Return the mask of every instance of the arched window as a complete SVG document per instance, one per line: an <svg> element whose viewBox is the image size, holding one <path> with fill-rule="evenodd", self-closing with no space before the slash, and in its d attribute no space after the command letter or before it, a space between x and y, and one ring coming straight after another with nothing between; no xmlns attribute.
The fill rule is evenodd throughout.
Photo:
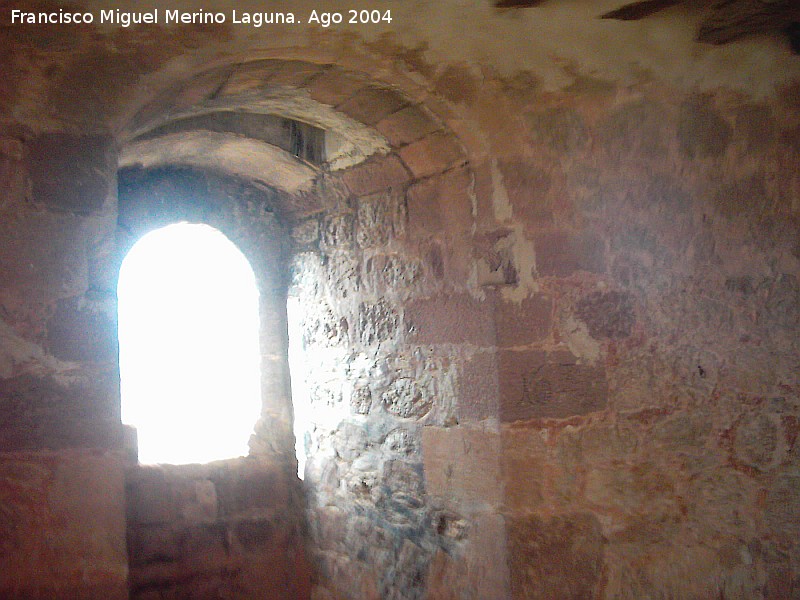
<svg viewBox="0 0 800 600"><path fill-rule="evenodd" d="M254 273L244 255L219 231L206 225L180 223L155 230L142 237L131 249L122 264L118 286L118 304L122 421L137 428L140 463L201 463L248 454L248 441L261 411L261 394L258 293Z"/></svg>

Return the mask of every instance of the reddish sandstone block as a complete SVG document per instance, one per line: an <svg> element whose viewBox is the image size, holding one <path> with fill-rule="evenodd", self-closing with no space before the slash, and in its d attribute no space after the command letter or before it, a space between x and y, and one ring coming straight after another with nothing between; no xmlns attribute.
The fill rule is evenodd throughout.
<svg viewBox="0 0 800 600"><path fill-rule="evenodd" d="M498 346L505 347L522 346L545 339L549 336L552 323L553 304L551 299L541 294L535 294L524 299L519 303L498 298L495 311L495 317Z"/></svg>
<svg viewBox="0 0 800 600"><path fill-rule="evenodd" d="M335 106L342 103L366 85L366 78L349 72L333 67L325 70L306 85L312 99L322 103Z"/></svg>
<svg viewBox="0 0 800 600"><path fill-rule="evenodd" d="M500 418L506 422L535 418L565 418L601 410L607 404L608 388L605 371L602 367L577 364L574 357L567 353L553 353L549 355L539 350L503 350L498 355L498 366L500 385Z"/></svg>
<svg viewBox="0 0 800 600"><path fill-rule="evenodd" d="M632 333L636 318L631 297L626 293L614 291L597 291L589 294L578 302L575 309L576 315L587 324L590 335L596 339L606 338L617 339L627 337Z"/></svg>
<svg viewBox="0 0 800 600"><path fill-rule="evenodd" d="M361 89L337 107L337 110L342 112L354 119L368 125L374 125L388 115L402 108L408 102L398 93L389 89L369 86Z"/></svg>
<svg viewBox="0 0 800 600"><path fill-rule="evenodd" d="M88 214L100 210L109 194L115 168L112 137L104 135L72 135L63 133L42 134L30 142L28 150L28 168L30 175L34 200L50 207L80 214Z"/></svg>
<svg viewBox="0 0 800 600"><path fill-rule="evenodd" d="M114 362L117 358L117 330L115 320L106 313L90 306L86 306L83 298L77 297L59 301L54 314L48 324L48 344L51 353L58 358L71 361Z"/></svg>
<svg viewBox="0 0 800 600"><path fill-rule="evenodd" d="M236 67L222 88L218 93L219 96L224 96L238 94L262 87L270 77L274 73L281 67L281 61L270 59L254 61Z"/></svg>
<svg viewBox="0 0 800 600"><path fill-rule="evenodd" d="M415 184L409 189L407 197L409 226L412 233L425 234L449 233L455 235L463 234L470 230L473 221L472 214L472 204L469 192L471 184L471 177L468 169L458 169Z"/></svg>
<svg viewBox="0 0 800 600"><path fill-rule="evenodd" d="M605 269L605 262L604 258L605 248L604 242L600 237L585 233L580 234L562 231L550 231L537 234L534 239L537 265L536 269L539 275L564 277L580 270L598 273L602 273Z"/></svg>
<svg viewBox="0 0 800 600"><path fill-rule="evenodd" d="M458 378L458 416L461 423L481 420L498 416L499 406L498 402L499 390L496 355L493 351L475 353L469 360L463 362L460 366Z"/></svg>
<svg viewBox="0 0 800 600"><path fill-rule="evenodd" d="M221 516L257 516L265 513L272 513L273 507L287 504L289 497L288 482L285 473L273 466L247 459L232 463L214 479Z"/></svg>
<svg viewBox="0 0 800 600"><path fill-rule="evenodd" d="M395 154L384 156L374 157L344 172L342 178L345 184L355 196L364 196L388 189L403 186L409 179L409 173Z"/></svg>
<svg viewBox="0 0 800 600"><path fill-rule="evenodd" d="M461 294L451 294L413 301L406 306L405 317L407 325L413 329L413 337L416 343L427 344L451 343L456 344L468 343L480 346L490 346L494 344L493 307L492 302L480 301L465 293Z"/></svg>
<svg viewBox="0 0 800 600"><path fill-rule="evenodd" d="M174 490L171 484L158 469L154 468L143 469L139 468L135 478L129 478L126 487L126 503L129 522L133 524L156 524L173 522L177 519L178 511Z"/></svg>
<svg viewBox="0 0 800 600"><path fill-rule="evenodd" d="M553 598L577 600L596 597L599 591L604 546L605 542L599 522L593 514L578 513L555 516L547 521L534 515L507 518L509 564L512 598ZM536 590L536 595L530 595L530 590Z"/></svg>
<svg viewBox="0 0 800 600"><path fill-rule="evenodd" d="M528 511L541 505L544 498L546 483L546 473L548 465L548 449L546 439L546 431L534 428L524 428L516 426L512 428L504 428L502 436L502 458L503 472L509 475L504 479L505 489L505 506L512 511Z"/></svg>
<svg viewBox="0 0 800 600"><path fill-rule="evenodd" d="M502 497L502 486L500 482L500 437L498 433L479 428L454 427L450 428L424 427L422 437L423 458L426 489L428 493L441 499L445 507L458 511L468 507L482 506L497 507Z"/></svg>
<svg viewBox="0 0 800 600"><path fill-rule="evenodd" d="M273 72L268 81L268 85L299 87L323 70L322 65L301 61L285 61Z"/></svg>
<svg viewBox="0 0 800 600"><path fill-rule="evenodd" d="M463 151L454 138L444 133L434 133L407 146L400 150L400 156L416 178L423 178L441 172L463 163L466 159Z"/></svg>
<svg viewBox="0 0 800 600"><path fill-rule="evenodd" d="M388 140L394 146L404 145L417 140L442 128L429 113L419 106L409 106L388 115L378 123L376 127Z"/></svg>

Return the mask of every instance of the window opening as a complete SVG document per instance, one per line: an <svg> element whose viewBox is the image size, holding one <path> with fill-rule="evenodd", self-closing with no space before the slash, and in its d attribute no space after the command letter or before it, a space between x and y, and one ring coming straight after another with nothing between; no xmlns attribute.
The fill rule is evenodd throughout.
<svg viewBox="0 0 800 600"><path fill-rule="evenodd" d="M261 411L261 392L258 291L254 274L245 256L219 231L207 225L180 223L161 228L143 236L131 249L122 263L118 286L118 306L122 420L137 429L140 463L199 464L248 454L248 440Z"/></svg>

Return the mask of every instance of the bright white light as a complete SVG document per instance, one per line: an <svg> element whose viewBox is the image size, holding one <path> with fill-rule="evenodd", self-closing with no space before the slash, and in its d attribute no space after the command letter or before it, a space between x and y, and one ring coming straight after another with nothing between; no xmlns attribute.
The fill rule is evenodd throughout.
<svg viewBox="0 0 800 600"><path fill-rule="evenodd" d="M209 226L181 223L150 232L137 242L123 261L118 284L118 308L122 410L122 421L138 428L139 460L143 463L203 463L248 454L248 441L261 410L258 292L253 272L245 256L221 232Z"/></svg>

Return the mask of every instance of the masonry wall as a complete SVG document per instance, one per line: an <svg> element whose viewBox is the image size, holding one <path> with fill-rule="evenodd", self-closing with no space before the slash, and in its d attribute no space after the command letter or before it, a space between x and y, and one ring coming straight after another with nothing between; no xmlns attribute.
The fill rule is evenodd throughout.
<svg viewBox="0 0 800 600"><path fill-rule="evenodd" d="M322 580L334 596L389 598L533 598L640 597L654 593L670 597L786 598L797 591L796 534L786 512L796 505L797 333L800 320L796 200L796 87L762 104L725 92L680 95L654 84L631 92L588 77L570 96L551 96L526 87L511 94L506 81L483 80L479 91L464 73L442 92L469 106L480 125L504 110L485 130L494 154L482 162L469 159L444 129L415 114L413 133L395 139L396 152L348 171L325 187L329 210L296 226L293 294L301 303L307 396L315 417L306 437L314 551ZM400 110L377 124L379 131L402 119Z"/></svg>

